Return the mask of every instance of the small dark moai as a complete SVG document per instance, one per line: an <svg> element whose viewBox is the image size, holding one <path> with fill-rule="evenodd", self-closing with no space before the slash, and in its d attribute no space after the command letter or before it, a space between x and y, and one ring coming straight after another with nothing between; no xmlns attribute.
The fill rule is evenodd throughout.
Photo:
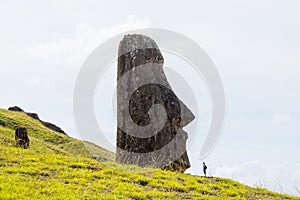
<svg viewBox="0 0 300 200"><path fill-rule="evenodd" d="M16 145L21 147L25 149L29 148L30 141L28 136L27 129L25 128L18 127L15 131L15 135Z"/></svg>
<svg viewBox="0 0 300 200"><path fill-rule="evenodd" d="M120 163L129 164L135 164L141 166L148 166L183 172L191 166L187 155L186 148L187 133L182 128L193 120L194 116L190 110L180 101L173 91L167 80L163 70L163 65L164 59L156 43L149 37L142 35L133 34L124 36L123 40L120 42L118 56L118 70L117 79L118 83L117 90L117 116L118 120L116 161Z"/></svg>

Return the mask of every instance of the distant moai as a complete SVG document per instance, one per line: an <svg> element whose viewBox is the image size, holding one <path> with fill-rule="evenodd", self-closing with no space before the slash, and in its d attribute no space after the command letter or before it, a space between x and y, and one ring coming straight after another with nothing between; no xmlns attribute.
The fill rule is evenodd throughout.
<svg viewBox="0 0 300 200"><path fill-rule="evenodd" d="M180 101L173 91L164 73L163 68L164 59L157 45L154 40L144 35L133 34L131 35L125 35L119 46L117 78L118 83L117 92L117 111L118 115L117 140L116 161L120 163L129 164L135 164L141 166L148 166L183 172L190 167L189 159L186 150L187 133L181 129L193 120L194 116L190 110ZM161 106L166 114L166 121L162 125L163 114L151 108L155 107L159 110L157 106ZM155 121L157 124L150 124ZM155 134L154 130L158 130Z"/></svg>
<svg viewBox="0 0 300 200"><path fill-rule="evenodd" d="M28 135L27 129L25 128L18 127L15 131L15 134L16 146L19 146L25 149L29 148L30 142Z"/></svg>

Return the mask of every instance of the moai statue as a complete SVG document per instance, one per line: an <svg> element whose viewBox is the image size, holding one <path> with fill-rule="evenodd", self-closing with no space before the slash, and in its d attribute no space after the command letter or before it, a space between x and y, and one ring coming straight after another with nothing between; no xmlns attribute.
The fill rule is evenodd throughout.
<svg viewBox="0 0 300 200"><path fill-rule="evenodd" d="M16 145L21 147L25 149L29 148L29 145L30 141L28 137L27 129L26 128L22 128L18 127L15 131L15 135Z"/></svg>
<svg viewBox="0 0 300 200"><path fill-rule="evenodd" d="M119 46L118 56L117 87L117 118L118 123L117 134L117 142L116 161L120 163L154 167L183 172L191 166L187 155L186 148L187 133L181 129L195 118L191 111L176 96L168 82L163 70L164 59L156 43L150 38L143 35L134 34L132 35L125 35Z"/></svg>

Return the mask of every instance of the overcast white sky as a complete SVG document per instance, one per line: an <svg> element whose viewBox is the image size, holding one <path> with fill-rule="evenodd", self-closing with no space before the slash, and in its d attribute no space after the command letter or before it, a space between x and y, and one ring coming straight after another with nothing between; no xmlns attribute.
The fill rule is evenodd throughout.
<svg viewBox="0 0 300 200"><path fill-rule="evenodd" d="M0 53L1 79L0 90L2 94L0 101L0 107L6 108L15 104L29 111L38 112L41 118L55 123L63 128L70 135L76 137L75 125L73 121L72 108L74 84L81 65L90 52L106 39L118 33L136 28L151 27L169 29L186 35L198 43L208 54L215 64L223 80L226 94L227 105L226 109L227 115L222 137L215 149L206 160L210 174L232 178L251 185L261 185L277 191L300 195L300 161L298 155L300 151L300 122L300 97L299 93L300 87L300 37L300 2L295 0L279 1L271 0L185 1L179 4L172 1L86 1L69 1L65 0L55 1L0 1ZM192 166L188 173L201 174L201 161L198 156L202 142L199 138L189 150ZM210 120L202 120L203 129Z"/></svg>

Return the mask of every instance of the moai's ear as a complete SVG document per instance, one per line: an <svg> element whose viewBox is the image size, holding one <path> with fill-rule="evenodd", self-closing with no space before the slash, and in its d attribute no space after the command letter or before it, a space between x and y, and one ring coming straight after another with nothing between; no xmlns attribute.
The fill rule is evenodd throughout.
<svg viewBox="0 0 300 200"><path fill-rule="evenodd" d="M195 117L193 113L192 113L190 109L188 109L186 105L181 101L180 100L181 112L181 119L180 126L183 127L187 125L192 121L196 118Z"/></svg>

